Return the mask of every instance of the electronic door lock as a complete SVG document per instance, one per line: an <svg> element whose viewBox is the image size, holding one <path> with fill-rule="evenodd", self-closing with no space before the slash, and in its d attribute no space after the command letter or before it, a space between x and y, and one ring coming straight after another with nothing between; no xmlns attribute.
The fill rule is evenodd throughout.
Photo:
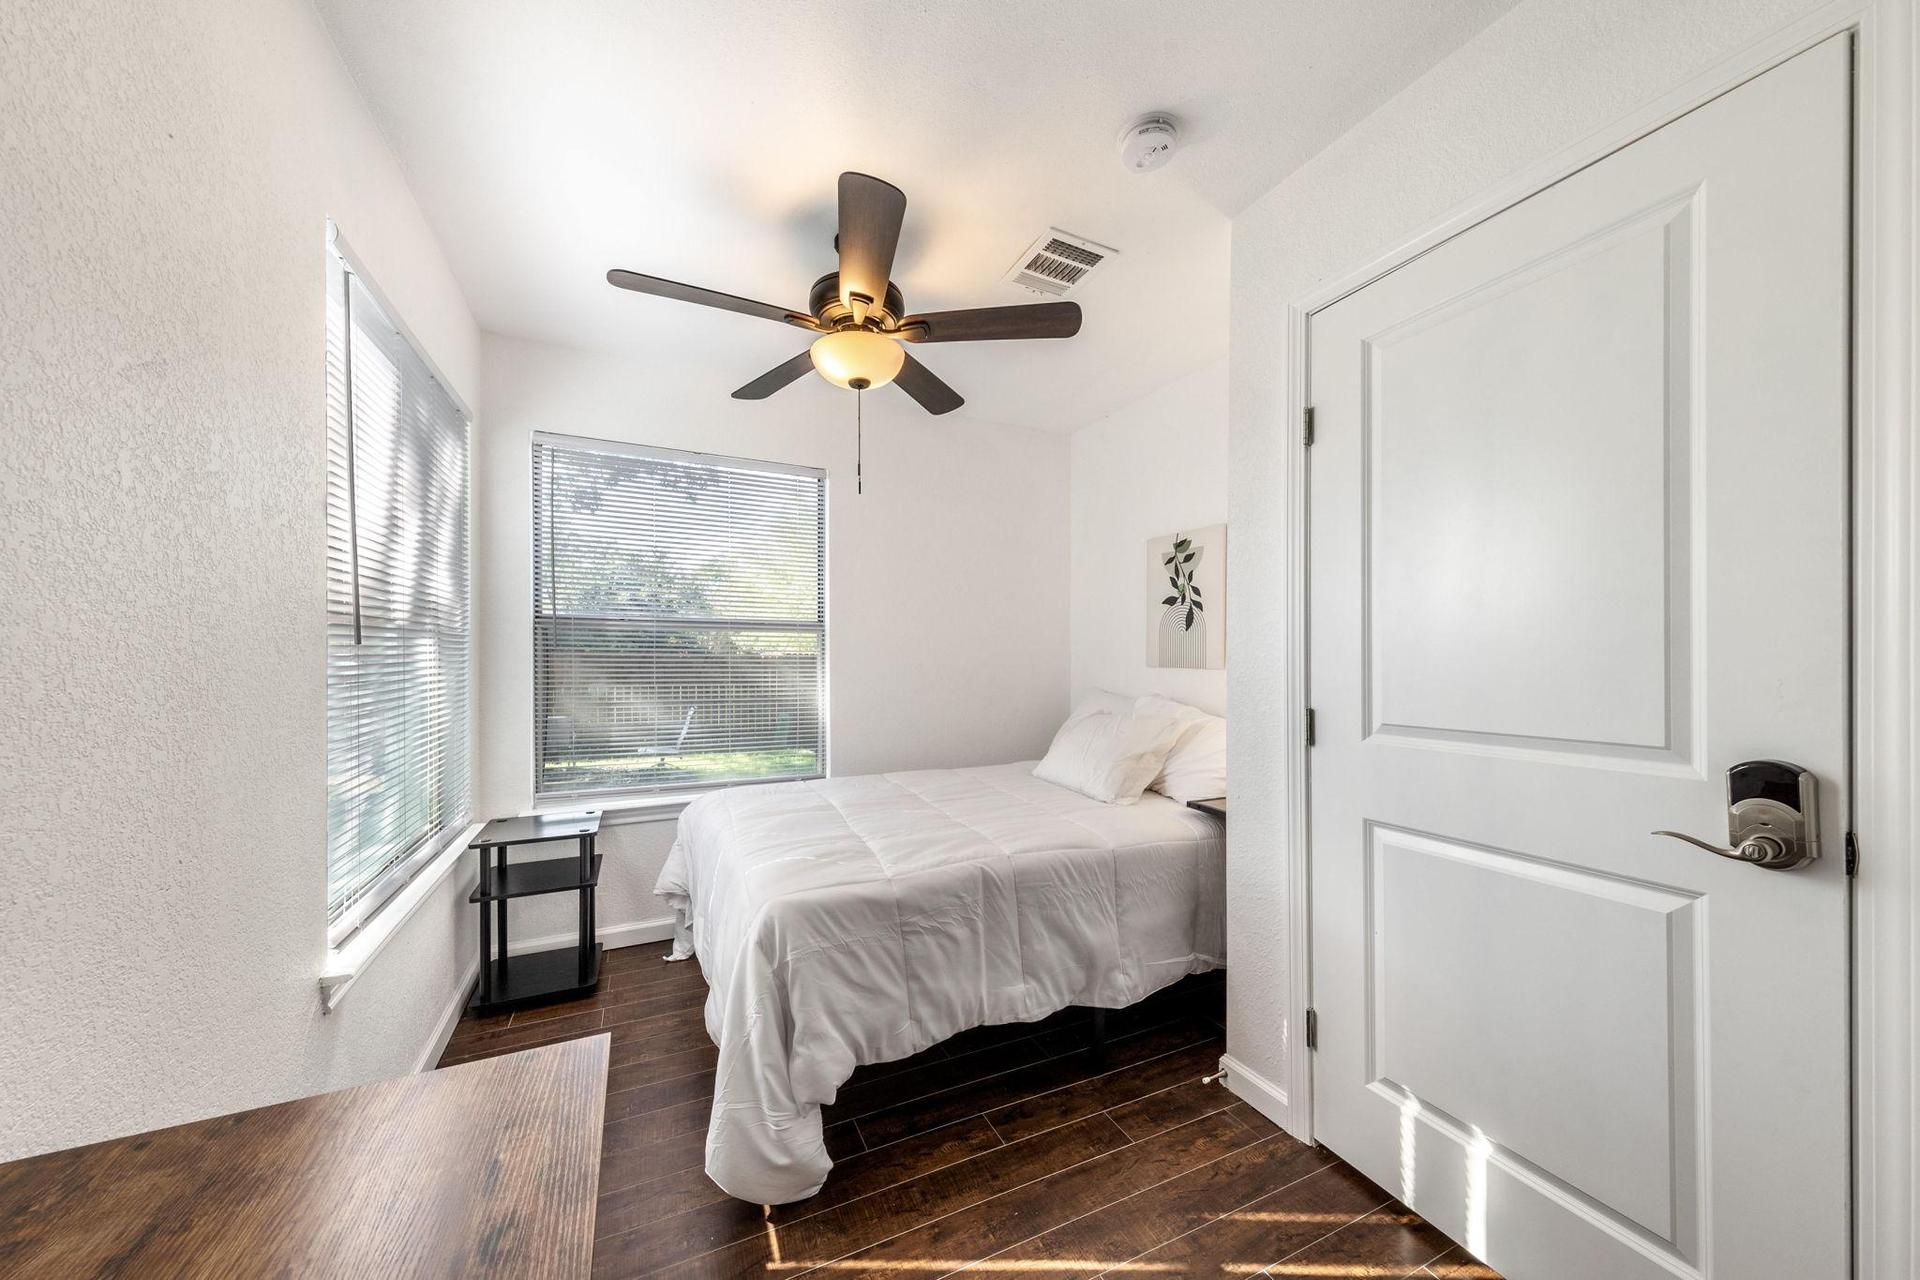
<svg viewBox="0 0 1920 1280"><path fill-rule="evenodd" d="M1734 765L1727 772L1729 848L1720 847L1681 832L1661 830L1652 834L1676 838L1719 856L1774 870L1791 870L1819 858L1818 778L1800 767L1781 761L1757 760Z"/></svg>

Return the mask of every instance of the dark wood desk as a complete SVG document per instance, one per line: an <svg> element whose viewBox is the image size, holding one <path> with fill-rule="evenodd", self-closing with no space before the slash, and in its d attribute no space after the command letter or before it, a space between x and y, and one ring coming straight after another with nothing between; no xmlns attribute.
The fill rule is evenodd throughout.
<svg viewBox="0 0 1920 1280"><path fill-rule="evenodd" d="M418 1074L0 1165L0 1276L447 1276L584 1277L590 1274L609 1044L605 1034L455 1067Z"/></svg>

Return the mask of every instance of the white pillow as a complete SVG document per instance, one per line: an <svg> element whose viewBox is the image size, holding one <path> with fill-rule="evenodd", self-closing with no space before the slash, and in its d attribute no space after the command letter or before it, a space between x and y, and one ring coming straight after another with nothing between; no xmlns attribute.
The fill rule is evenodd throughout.
<svg viewBox="0 0 1920 1280"><path fill-rule="evenodd" d="M1070 717L1057 734L1044 758L1034 770L1034 776L1108 804L1133 804L1154 778L1184 726L1174 718L1135 711L1119 714L1110 710L1095 709Z"/></svg>
<svg viewBox="0 0 1920 1280"><path fill-rule="evenodd" d="M1226 720L1158 695L1146 695L1136 704L1141 712L1174 719L1182 725L1182 733L1168 755L1150 788L1181 802L1222 797L1227 791Z"/></svg>
<svg viewBox="0 0 1920 1280"><path fill-rule="evenodd" d="M1129 715L1135 708L1139 699L1097 688L1088 692L1074 708L1068 718L1068 723L1098 711L1106 711L1118 716Z"/></svg>

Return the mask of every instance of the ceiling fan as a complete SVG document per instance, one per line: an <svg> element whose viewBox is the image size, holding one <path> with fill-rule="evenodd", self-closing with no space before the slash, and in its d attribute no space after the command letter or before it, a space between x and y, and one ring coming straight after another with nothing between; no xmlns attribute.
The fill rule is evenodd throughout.
<svg viewBox="0 0 1920 1280"><path fill-rule="evenodd" d="M964 399L901 347L900 342L918 343L1073 337L1081 325L1080 307L1071 302L991 307L908 315L900 290L889 280L906 205L905 195L893 185L862 173L844 172L838 179L838 269L814 282L805 312L620 269L609 270L608 282L625 289L765 318L818 333L811 347L732 392L734 399L764 399L813 369L836 385L859 391L895 382L930 414L943 414L961 406Z"/></svg>

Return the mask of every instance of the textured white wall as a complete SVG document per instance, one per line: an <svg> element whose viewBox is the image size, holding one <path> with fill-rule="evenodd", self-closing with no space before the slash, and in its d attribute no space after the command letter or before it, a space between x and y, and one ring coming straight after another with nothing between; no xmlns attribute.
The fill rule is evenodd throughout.
<svg viewBox="0 0 1920 1280"><path fill-rule="evenodd" d="M838 775L1038 758L1065 713L1068 657L1067 553L1068 440L1062 435L984 422L962 410L934 419L892 387L865 396L865 493L855 495L855 397L810 375L764 402L734 401L728 392L761 370L743 367L734 382L717 386L706 363L693 368L670 352L630 358L487 335L483 347L485 418L476 446L476 622L480 669L478 810L483 816L521 812L530 801L532 772L531 435L544 431L822 467L828 469L830 768ZM617 827L599 842L609 861L598 917L603 928L664 915L650 893L674 829L662 822ZM519 912L515 929L524 937L571 928L563 903Z"/></svg>
<svg viewBox="0 0 1920 1280"><path fill-rule="evenodd" d="M6 641L0 681L0 1160L410 1070L447 1003L467 950L455 876L390 945L337 1014L321 1015L315 979L324 954L324 221L330 214L468 402L477 401L479 339L456 282L315 15L297 0L66 1L0 6L0 236L8 276L0 298L0 571Z"/></svg>
<svg viewBox="0 0 1920 1280"><path fill-rule="evenodd" d="M1076 432L1071 439L1071 690L1075 702L1095 687L1132 695L1157 692L1221 715L1226 711L1226 672L1148 667L1145 656L1144 545L1153 536L1227 520L1227 369L1224 361L1175 381ZM1231 617L1235 592L1229 581L1225 606Z"/></svg>
<svg viewBox="0 0 1920 1280"><path fill-rule="evenodd" d="M1233 226L1230 376L1230 693L1234 723L1230 752L1234 816L1229 839L1229 929L1234 981L1229 986L1228 1049L1244 1065L1276 1082L1287 1078L1288 894L1283 807L1287 775L1286 680L1293 637L1288 629L1286 453L1298 427L1287 415L1286 305L1320 284L1359 267L1509 176L1578 142L1819 6L1814 0L1524 0L1241 213Z"/></svg>

